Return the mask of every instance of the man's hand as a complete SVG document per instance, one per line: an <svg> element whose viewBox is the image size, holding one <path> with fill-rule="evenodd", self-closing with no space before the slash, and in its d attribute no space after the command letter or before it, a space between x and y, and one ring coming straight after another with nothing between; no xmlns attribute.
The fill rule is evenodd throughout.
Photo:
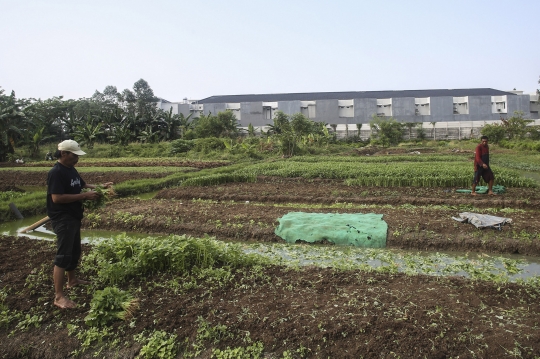
<svg viewBox="0 0 540 359"><path fill-rule="evenodd" d="M489 167L485 164L484 164L481 166L485 169L486 169Z"/></svg>
<svg viewBox="0 0 540 359"><path fill-rule="evenodd" d="M106 189L106 188L110 188L114 183L115 182L107 182L105 183L104 184L103 182L102 187Z"/></svg>
<svg viewBox="0 0 540 359"><path fill-rule="evenodd" d="M88 192L84 192L85 200L90 200L94 201L98 199L100 196L100 194L95 191L86 191Z"/></svg>

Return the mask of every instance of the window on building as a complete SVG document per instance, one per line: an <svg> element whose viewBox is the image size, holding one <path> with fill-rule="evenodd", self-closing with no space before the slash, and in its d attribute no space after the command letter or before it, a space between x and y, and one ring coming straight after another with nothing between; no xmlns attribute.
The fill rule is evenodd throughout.
<svg viewBox="0 0 540 359"><path fill-rule="evenodd" d="M266 120L273 120L275 116L275 113L278 109L278 103L276 102L263 102L263 118Z"/></svg>
<svg viewBox="0 0 540 359"><path fill-rule="evenodd" d="M419 116L430 115L430 99L429 97L427 98L415 98L415 115Z"/></svg>
<svg viewBox="0 0 540 359"><path fill-rule="evenodd" d="M301 101L301 113L305 116L310 119L314 119L316 116L316 102L314 101Z"/></svg>
<svg viewBox="0 0 540 359"><path fill-rule="evenodd" d="M392 100L390 99L377 99L377 116L382 117L392 116Z"/></svg>
<svg viewBox="0 0 540 359"><path fill-rule="evenodd" d="M468 97L453 97L453 114L458 115L464 114L468 114L469 112L468 101Z"/></svg>
<svg viewBox="0 0 540 359"><path fill-rule="evenodd" d="M351 118L354 117L354 107L353 100L338 100L339 113L339 117Z"/></svg>
<svg viewBox="0 0 540 359"><path fill-rule="evenodd" d="M507 104L507 99L506 95L504 96L491 96L492 113L507 113L507 109L506 102Z"/></svg>
<svg viewBox="0 0 540 359"><path fill-rule="evenodd" d="M191 113L193 117L198 117L204 114L203 113L204 108L202 104L193 103L189 105L190 110L190 114Z"/></svg>

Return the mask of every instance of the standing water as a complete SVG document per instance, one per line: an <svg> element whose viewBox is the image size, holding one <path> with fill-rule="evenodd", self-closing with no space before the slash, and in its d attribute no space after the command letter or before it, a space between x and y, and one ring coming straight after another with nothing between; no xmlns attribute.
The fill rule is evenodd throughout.
<svg viewBox="0 0 540 359"><path fill-rule="evenodd" d="M513 254L497 255L481 253L436 252L424 251L411 251L392 249L380 249L318 245L275 243L260 243L244 242L240 244L245 253L262 255L287 266L305 266L310 265L348 269L372 270L390 273L402 272L409 274L421 274L445 276L452 276L459 275L477 279L496 280L514 280L540 277L540 258ZM55 241L55 234L42 226L26 234L19 232L40 220L43 216L36 216L0 224L0 234L14 236L25 236L33 239ZM94 243L105 240L110 240L125 232L102 230L81 230L83 243ZM130 237L143 240L150 237L167 239L166 235L150 235L139 233L125 233Z"/></svg>

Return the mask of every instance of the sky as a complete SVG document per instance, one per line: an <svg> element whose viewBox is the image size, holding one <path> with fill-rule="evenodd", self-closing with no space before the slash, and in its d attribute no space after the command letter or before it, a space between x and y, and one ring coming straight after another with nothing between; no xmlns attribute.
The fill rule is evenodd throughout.
<svg viewBox="0 0 540 359"><path fill-rule="evenodd" d="M540 0L451 0L370 1L358 0L268 0L200 0L196 1L174 0L0 0L0 87L8 93L14 90L18 98L48 98L59 96L69 99L87 98L111 85L122 91L142 78L148 82L155 95L172 102L221 95L283 93L476 88L492 88L505 91L516 89L531 94L539 88L540 60L539 28Z"/></svg>

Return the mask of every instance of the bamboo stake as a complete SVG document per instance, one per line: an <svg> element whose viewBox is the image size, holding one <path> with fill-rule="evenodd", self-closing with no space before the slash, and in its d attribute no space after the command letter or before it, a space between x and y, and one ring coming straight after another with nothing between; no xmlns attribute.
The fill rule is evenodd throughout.
<svg viewBox="0 0 540 359"><path fill-rule="evenodd" d="M50 218L47 216L45 217L31 225L27 227L20 232L25 233L26 233L33 230L38 227L50 221Z"/></svg>

